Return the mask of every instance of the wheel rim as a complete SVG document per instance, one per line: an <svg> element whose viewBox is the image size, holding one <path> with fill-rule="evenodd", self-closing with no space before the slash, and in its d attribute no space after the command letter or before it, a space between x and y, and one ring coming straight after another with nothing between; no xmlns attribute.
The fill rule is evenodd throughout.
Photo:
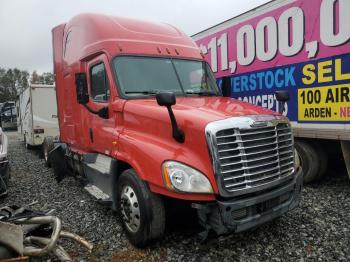
<svg viewBox="0 0 350 262"><path fill-rule="evenodd" d="M137 232L140 226L140 211L139 204L135 191L129 186L124 186L121 193L121 212L123 221L128 229L132 232Z"/></svg>

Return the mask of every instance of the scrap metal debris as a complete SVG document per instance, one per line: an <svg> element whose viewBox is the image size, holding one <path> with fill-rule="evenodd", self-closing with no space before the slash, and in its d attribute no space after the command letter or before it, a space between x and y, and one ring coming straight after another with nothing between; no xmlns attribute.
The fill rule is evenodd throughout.
<svg viewBox="0 0 350 262"><path fill-rule="evenodd" d="M61 261L72 261L71 257L59 243L59 239L69 239L85 247L90 253L94 247L88 241L73 233L62 230L62 224L59 218L51 215L53 211L52 210L46 213L34 211L21 207L11 206L0 207L0 261L3 259L17 258L22 262L23 257L42 256L50 254L54 255Z"/></svg>

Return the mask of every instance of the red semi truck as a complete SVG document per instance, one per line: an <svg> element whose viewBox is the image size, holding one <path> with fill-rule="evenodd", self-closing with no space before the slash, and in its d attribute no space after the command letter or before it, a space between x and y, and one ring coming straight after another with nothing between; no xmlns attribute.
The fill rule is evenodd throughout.
<svg viewBox="0 0 350 262"><path fill-rule="evenodd" d="M49 154L56 178L60 181L67 173L82 178L85 189L100 201L109 205L118 212L129 240L136 246L143 246L163 236L165 226L165 204L169 198L183 200L197 210L200 224L205 227L205 234L211 229L220 234L232 231L239 232L256 226L278 217L299 204L302 185L303 175L294 147L290 124L287 118L275 112L224 96L219 91L212 71L192 39L173 26L122 18L91 14L81 14L53 29L53 45L57 100L60 134L60 141Z"/></svg>

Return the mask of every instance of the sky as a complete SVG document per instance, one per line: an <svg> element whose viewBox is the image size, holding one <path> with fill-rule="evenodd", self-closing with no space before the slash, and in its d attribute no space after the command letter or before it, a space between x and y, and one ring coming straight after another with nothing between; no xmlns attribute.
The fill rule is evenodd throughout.
<svg viewBox="0 0 350 262"><path fill-rule="evenodd" d="M17 68L31 72L36 69L39 73L52 71L52 54L51 29L55 26L67 21L75 15L81 13L89 12L128 17L152 21L169 23L179 28L189 35L199 32L267 2L267 0L155 0L43 0L0 0L0 67L7 68Z"/></svg>

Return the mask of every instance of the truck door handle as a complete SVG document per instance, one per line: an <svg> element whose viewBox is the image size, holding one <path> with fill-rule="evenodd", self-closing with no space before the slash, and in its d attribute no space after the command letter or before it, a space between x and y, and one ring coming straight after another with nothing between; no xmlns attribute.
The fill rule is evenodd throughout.
<svg viewBox="0 0 350 262"><path fill-rule="evenodd" d="M89 134L90 140L93 144L94 141L93 134L93 129L91 128L89 128Z"/></svg>

